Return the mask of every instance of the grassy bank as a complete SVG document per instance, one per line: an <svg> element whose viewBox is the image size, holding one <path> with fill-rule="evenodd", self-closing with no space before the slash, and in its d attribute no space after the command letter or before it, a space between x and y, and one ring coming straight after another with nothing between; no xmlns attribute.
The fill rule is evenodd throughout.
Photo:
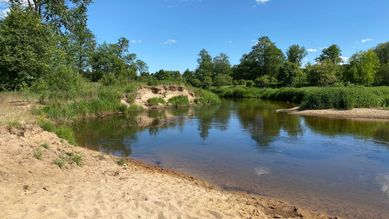
<svg viewBox="0 0 389 219"><path fill-rule="evenodd" d="M272 100L293 102L300 105L304 109L341 109L364 108L384 108L389 107L389 87L343 87L315 87L295 88L263 89L240 86L230 86L226 87L212 88L211 90L222 97L235 98L258 98Z"/></svg>
<svg viewBox="0 0 389 219"><path fill-rule="evenodd" d="M113 85L104 85L100 83L93 83L82 80L76 80L81 83L66 83L56 80L46 80L28 89L10 94L6 93L2 93L1 98L12 104L13 97L18 96L17 103L29 100L27 104L33 106L28 108L28 113L24 110L17 114L11 114L15 105L5 106L2 109L9 109L7 114L14 115L28 114L37 123L45 130L55 133L60 137L67 140L71 145L75 143L74 134L70 126L73 121L84 118L95 117L112 114L129 114L143 109L133 104L137 92L140 87L145 85L137 82ZM200 105L215 104L220 103L220 98L215 94L201 89L193 88L187 88L194 91L196 98L195 103ZM171 99L167 105L176 107L184 105L189 105L188 98L183 96L178 96ZM9 116L9 121L3 123L15 125L19 122L19 116ZM150 104L158 104L154 102L159 100L150 100ZM161 84L166 86L166 83ZM33 121L30 118L29 122Z"/></svg>

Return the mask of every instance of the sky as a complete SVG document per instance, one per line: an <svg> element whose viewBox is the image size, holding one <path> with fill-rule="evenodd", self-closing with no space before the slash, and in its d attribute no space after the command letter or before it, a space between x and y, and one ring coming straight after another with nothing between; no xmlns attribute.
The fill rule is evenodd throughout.
<svg viewBox="0 0 389 219"><path fill-rule="evenodd" d="M226 53L231 59L231 64L238 64L243 54L249 52L253 44L260 36L269 36L284 52L291 44L300 44L310 51L305 61L314 62L315 57L319 56L322 49L334 43L338 44L342 48L344 58L350 57L355 52L371 48L382 42L389 41L389 0L109 0L95 0L89 9L89 27L94 32L99 43L104 42L115 43L119 37L127 37L131 43L130 50L149 65L150 72L154 72L160 69L175 70L195 69L197 65L197 57L200 50L204 48L208 50L213 57L221 53ZM0 0L0 11L2 2L7 0Z"/></svg>

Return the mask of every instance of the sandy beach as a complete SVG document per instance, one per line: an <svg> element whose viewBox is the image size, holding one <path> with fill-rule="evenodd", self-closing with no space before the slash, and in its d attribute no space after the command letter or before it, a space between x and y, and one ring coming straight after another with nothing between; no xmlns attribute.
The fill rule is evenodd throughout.
<svg viewBox="0 0 389 219"><path fill-rule="evenodd" d="M186 175L163 169L157 167L147 166L137 161L127 160L125 165L117 165L118 158L70 145L53 134L45 131L34 125L28 125L22 128L0 127L0 218L329 218L323 215L307 211L274 199L235 192L223 191L204 182ZM62 169L53 163L58 157L65 156L71 154L83 154L82 167L70 162L66 163ZM37 157L37 151L42 152Z"/></svg>
<svg viewBox="0 0 389 219"><path fill-rule="evenodd" d="M357 108L349 110L323 109L325 110L302 110L298 107L288 109L280 109L276 112L283 113L287 113L292 115L309 116L323 117L332 118L344 118L348 119L367 120L389 120L389 110L369 108Z"/></svg>

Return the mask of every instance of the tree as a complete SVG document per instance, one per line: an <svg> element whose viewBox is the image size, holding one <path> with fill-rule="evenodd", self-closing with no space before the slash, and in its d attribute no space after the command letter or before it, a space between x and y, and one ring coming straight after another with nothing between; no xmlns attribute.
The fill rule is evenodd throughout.
<svg viewBox="0 0 389 219"><path fill-rule="evenodd" d="M285 87L289 87L292 86L293 83L296 76L301 74L302 71L298 65L298 64L291 62L287 61L289 62L285 62L283 66L281 67L278 76L277 74L277 78L281 86Z"/></svg>
<svg viewBox="0 0 389 219"><path fill-rule="evenodd" d="M291 46L290 46L286 53L287 55L287 60L292 63L297 64L295 65L301 66L302 64L303 59L307 56L307 52L305 48L300 46L296 44Z"/></svg>
<svg viewBox="0 0 389 219"><path fill-rule="evenodd" d="M231 65L229 59L229 58L226 54L222 53L220 55L216 56L213 60L213 73L214 77L220 75L230 75L232 72Z"/></svg>
<svg viewBox="0 0 389 219"><path fill-rule="evenodd" d="M208 52L208 51L204 49L200 51L198 61L198 66L195 72L196 78L203 82L202 86L203 88L207 88L209 85L209 81L211 85L212 84L213 68L213 60L211 56Z"/></svg>
<svg viewBox="0 0 389 219"><path fill-rule="evenodd" d="M356 84L371 85L375 82L375 77L380 67L380 64L379 59L377 55L374 51L370 50L369 51L361 52L354 54L350 59L350 63L348 68L345 73L345 79L351 82Z"/></svg>
<svg viewBox="0 0 389 219"><path fill-rule="evenodd" d="M95 52L91 56L92 77L92 81L99 81L105 76L109 77L109 81L116 79L117 81L126 82L132 79L136 79L136 55L128 52L129 42L126 38L120 38L116 44L110 44L104 43L98 46Z"/></svg>
<svg viewBox="0 0 389 219"><path fill-rule="evenodd" d="M374 50L378 57L381 65L379 70L377 73L376 83L379 85L389 85L389 42L387 42L385 43L379 44Z"/></svg>
<svg viewBox="0 0 389 219"><path fill-rule="evenodd" d="M329 47L322 50L322 54L315 60L319 62L324 62L328 61L336 65L340 64L342 61L341 54L342 56L341 51L338 45L334 44L330 46Z"/></svg>
<svg viewBox="0 0 389 219"><path fill-rule="evenodd" d="M26 8L33 12L35 12L42 22L51 26L56 32L58 34L62 36L61 45L69 54L72 54L72 59L68 62L74 64L80 73L85 72L90 69L89 63L90 53L95 49L95 38L92 32L87 28L87 9L92 0L16 0L10 0L11 7L19 7Z"/></svg>
<svg viewBox="0 0 389 219"><path fill-rule="evenodd" d="M33 82L42 77L46 74L52 71L54 66L58 66L65 65L65 53L57 48L57 39L48 25L42 23L37 15L29 9L24 9L17 6L13 6L8 16L1 22L0 29L0 90L10 90L19 89L23 87L30 86Z"/></svg>
<svg viewBox="0 0 389 219"><path fill-rule="evenodd" d="M382 64L379 69L376 76L376 84L379 85L389 85L389 63L385 63L387 64Z"/></svg>
<svg viewBox="0 0 389 219"><path fill-rule="evenodd" d="M333 62L329 60L325 60L321 63L319 63L314 65L310 65L306 67L306 69L308 73L308 80L311 85L316 86L325 86L334 85L338 80L339 70L339 66L333 63Z"/></svg>
<svg viewBox="0 0 389 219"><path fill-rule="evenodd" d="M379 44L374 50L378 56L378 57L380 61L381 65L389 63L389 42L387 42L385 43Z"/></svg>
<svg viewBox="0 0 389 219"><path fill-rule="evenodd" d="M234 76L238 76L234 79L243 79L254 80L262 76L267 75L272 78L273 82L276 77L285 59L285 57L281 50L267 37L261 37L256 44L252 47L252 51L248 54L246 54L242 57L241 62L236 69L237 70L234 74Z"/></svg>

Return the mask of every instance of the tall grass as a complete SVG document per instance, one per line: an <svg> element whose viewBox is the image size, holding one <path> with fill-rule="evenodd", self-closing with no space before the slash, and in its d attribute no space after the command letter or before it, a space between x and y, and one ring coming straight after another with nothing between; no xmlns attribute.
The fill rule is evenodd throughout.
<svg viewBox="0 0 389 219"><path fill-rule="evenodd" d="M372 108L389 107L389 87L364 87L360 86L340 87L316 87L294 88L263 89L239 86L212 88L213 91L223 97L238 98L256 98L292 102L298 104L305 109L341 109L364 108Z"/></svg>

